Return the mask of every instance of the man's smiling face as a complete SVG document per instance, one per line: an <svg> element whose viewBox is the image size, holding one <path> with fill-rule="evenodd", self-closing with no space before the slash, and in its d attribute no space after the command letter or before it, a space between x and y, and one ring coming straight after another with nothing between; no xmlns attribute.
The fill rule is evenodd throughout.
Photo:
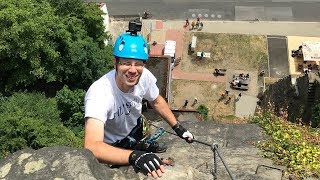
<svg viewBox="0 0 320 180"><path fill-rule="evenodd" d="M140 78L143 71L144 65L145 65L143 61L141 60L131 59L119 58L115 65L116 67L116 82L120 90L124 92L128 92L138 83Z"/></svg>

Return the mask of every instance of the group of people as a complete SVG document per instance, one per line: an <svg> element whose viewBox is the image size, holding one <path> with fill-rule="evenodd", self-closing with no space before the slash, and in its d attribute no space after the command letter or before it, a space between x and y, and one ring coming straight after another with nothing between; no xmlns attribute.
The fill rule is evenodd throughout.
<svg viewBox="0 0 320 180"><path fill-rule="evenodd" d="M320 69L319 65L314 63L313 65L313 63L307 64L307 61L304 61L303 64L298 64L298 68L297 66L298 71L302 71L306 74L309 74L309 72L313 72L320 76Z"/></svg>
<svg viewBox="0 0 320 180"><path fill-rule="evenodd" d="M319 76L320 74L320 70L319 65L315 64L311 65L313 64L308 64L307 67L306 65L304 69L303 67L305 66L303 65L298 65L298 69L302 69L302 67L305 74L307 74L312 71L316 72Z"/></svg>
<svg viewBox="0 0 320 180"><path fill-rule="evenodd" d="M245 81L249 80L250 77L249 74L240 73L238 76L234 76L233 80L230 82L232 86L237 87L241 87L243 85L249 85L246 83L242 83Z"/></svg>
<svg viewBox="0 0 320 180"><path fill-rule="evenodd" d="M230 98L229 93L230 91L226 89L224 93L222 93L219 100L218 99L219 102L224 99L227 98L227 101L224 103L227 104L231 101L231 96Z"/></svg>
<svg viewBox="0 0 320 180"><path fill-rule="evenodd" d="M148 143L142 140L148 135L144 128L148 123L142 115L142 100L144 99L148 101L155 111L169 124L179 137L185 140L189 143L193 142L194 136L178 122L165 100L159 93L159 89L156 84L157 78L144 66L149 59L148 52L148 45L145 39L141 35L128 32L121 35L116 39L113 50L114 60L114 69L107 73L91 85L88 90L85 97L85 128L84 147L90 150L93 154L100 162L112 165L131 165L149 176L157 177L161 177L165 170L164 166L167 162L154 153L166 152L167 148L165 144L155 141Z"/></svg>
<svg viewBox="0 0 320 180"><path fill-rule="evenodd" d="M297 50L292 50L292 52L291 56L294 57L302 58L303 56L302 47L301 44Z"/></svg>
<svg viewBox="0 0 320 180"><path fill-rule="evenodd" d="M231 96L229 96L230 91L226 89L224 93L221 94L219 101L223 100L223 99L227 98L227 101L224 103L226 104L230 103L231 99L232 99ZM237 97L236 96L235 101L237 101L241 98L242 94L243 93L239 93Z"/></svg>
<svg viewBox="0 0 320 180"><path fill-rule="evenodd" d="M198 99L195 97L193 102L191 106L193 107L194 106L198 103ZM186 108L189 102L188 100L185 100L183 107Z"/></svg>
<svg viewBox="0 0 320 180"><path fill-rule="evenodd" d="M192 21L190 30L195 30L193 29L202 30L203 26L203 23L200 19L200 17L197 17L196 21ZM189 27L190 24L188 19L187 18L185 25L185 27Z"/></svg>
<svg viewBox="0 0 320 180"><path fill-rule="evenodd" d="M245 79L243 80L249 79L249 74L244 75L246 74L242 73L240 73L239 76L240 79Z"/></svg>
<svg viewBox="0 0 320 180"><path fill-rule="evenodd" d="M150 17L152 16L149 10L144 10L143 15L142 19L143 18L144 19L152 18Z"/></svg>
<svg viewBox="0 0 320 180"><path fill-rule="evenodd" d="M231 85L235 87L241 87L242 84L241 81L238 80L238 79L234 79L231 81Z"/></svg>

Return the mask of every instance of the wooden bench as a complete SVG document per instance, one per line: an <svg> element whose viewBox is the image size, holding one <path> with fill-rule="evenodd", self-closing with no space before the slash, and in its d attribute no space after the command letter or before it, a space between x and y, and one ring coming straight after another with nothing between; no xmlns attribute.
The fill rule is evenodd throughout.
<svg viewBox="0 0 320 180"><path fill-rule="evenodd" d="M194 52L194 51L196 47L197 37L196 36L192 36L192 38L190 46L190 51L193 52Z"/></svg>
<svg viewBox="0 0 320 180"><path fill-rule="evenodd" d="M225 75L227 70L225 69L215 69L213 73L214 75L219 76L219 75L224 76Z"/></svg>
<svg viewBox="0 0 320 180"><path fill-rule="evenodd" d="M244 85L242 84L241 86L235 85L235 86L231 84L232 88L239 90L244 90L245 91L249 89L250 88L246 85Z"/></svg>

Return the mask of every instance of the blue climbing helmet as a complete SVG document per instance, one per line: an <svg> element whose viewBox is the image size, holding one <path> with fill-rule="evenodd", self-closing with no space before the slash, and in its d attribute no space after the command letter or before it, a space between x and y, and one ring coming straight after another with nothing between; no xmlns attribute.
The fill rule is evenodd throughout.
<svg viewBox="0 0 320 180"><path fill-rule="evenodd" d="M130 33L123 33L125 34L121 34L116 40L113 50L113 55L117 57L133 59L138 59L143 61L147 61L148 59L148 46L144 38L140 35L133 35Z"/></svg>

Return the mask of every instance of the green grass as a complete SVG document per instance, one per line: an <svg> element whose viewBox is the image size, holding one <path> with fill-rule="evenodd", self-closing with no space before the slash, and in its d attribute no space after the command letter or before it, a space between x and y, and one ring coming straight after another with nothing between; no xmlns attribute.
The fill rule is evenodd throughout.
<svg viewBox="0 0 320 180"><path fill-rule="evenodd" d="M268 57L266 36L256 35L233 34L229 34L199 33L194 33L195 36L197 36L197 42L196 51L203 51L211 53L211 58L206 58L205 61L198 61L194 60L194 62L202 68L210 68L217 67L231 69L237 69L256 70L267 69L268 65ZM195 59L196 54L192 54L192 59Z"/></svg>

